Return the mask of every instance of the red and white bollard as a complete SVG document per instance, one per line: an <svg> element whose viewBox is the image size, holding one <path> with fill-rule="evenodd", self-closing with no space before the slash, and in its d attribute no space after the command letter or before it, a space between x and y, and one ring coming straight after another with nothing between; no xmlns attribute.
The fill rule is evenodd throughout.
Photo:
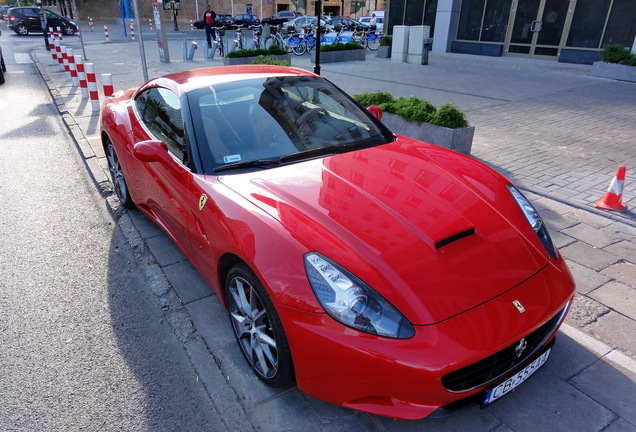
<svg viewBox="0 0 636 432"><path fill-rule="evenodd" d="M67 78L69 81L71 77L70 73L70 69L68 61L67 48L66 46L61 46L61 50L63 62L63 66L64 70L66 73Z"/></svg>
<svg viewBox="0 0 636 432"><path fill-rule="evenodd" d="M151 19L149 19L149 23L150 29L152 32L154 28L153 25L153 20Z"/></svg>
<svg viewBox="0 0 636 432"><path fill-rule="evenodd" d="M49 27L49 39L48 37L50 52L51 50L52 59L54 64L57 64L57 53L55 47L55 36L52 27Z"/></svg>
<svg viewBox="0 0 636 432"><path fill-rule="evenodd" d="M194 29L193 20L190 20L190 30L193 31Z"/></svg>
<svg viewBox="0 0 636 432"><path fill-rule="evenodd" d="M94 23L92 18L90 17L88 17L89 28L90 28L92 32L94 29Z"/></svg>
<svg viewBox="0 0 636 432"><path fill-rule="evenodd" d="M114 92L114 90L112 82L112 75L108 73L104 73L106 74L101 74L101 78L103 87L103 92L105 97L112 97Z"/></svg>
<svg viewBox="0 0 636 432"><path fill-rule="evenodd" d="M105 37L107 42L110 42L109 36L108 29L107 25L104 25L104 31Z"/></svg>
<svg viewBox="0 0 636 432"><path fill-rule="evenodd" d="M86 99L89 97L85 71L84 66L83 59L81 55L74 55L77 71L78 79L81 92L82 96L82 99Z"/></svg>
<svg viewBox="0 0 636 432"><path fill-rule="evenodd" d="M63 60L61 51L61 47L59 39L56 38L54 42L55 47L58 66L63 69Z"/></svg>
<svg viewBox="0 0 636 432"><path fill-rule="evenodd" d="M96 78L94 71L94 63L84 63L86 73L88 89L92 107L92 112L97 112L100 110L99 97L97 89Z"/></svg>
<svg viewBox="0 0 636 432"><path fill-rule="evenodd" d="M131 38L134 42L135 38L134 20L134 19L131 19L130 22L130 30Z"/></svg>
<svg viewBox="0 0 636 432"><path fill-rule="evenodd" d="M75 58L73 54L73 49L71 48L67 48L67 57L69 66L70 76L71 82L73 87L77 87L78 85L78 79L76 66L75 62Z"/></svg>
<svg viewBox="0 0 636 432"><path fill-rule="evenodd" d="M57 29L57 36L60 41L64 40L63 39L63 33L61 29L62 28L58 26Z"/></svg>

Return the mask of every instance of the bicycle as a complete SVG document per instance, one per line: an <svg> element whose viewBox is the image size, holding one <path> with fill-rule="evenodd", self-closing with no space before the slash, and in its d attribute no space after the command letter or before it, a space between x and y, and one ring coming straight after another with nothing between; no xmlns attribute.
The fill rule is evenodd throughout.
<svg viewBox="0 0 636 432"><path fill-rule="evenodd" d="M225 29L222 25L221 27L214 27L215 31L215 38L213 41L216 45L219 52L219 56L222 57L224 56L224 44L223 37L225 34Z"/></svg>
<svg viewBox="0 0 636 432"><path fill-rule="evenodd" d="M382 32L375 30L368 30L354 33L354 40L359 43L366 48L372 51L377 51L380 45L380 40L382 36Z"/></svg>
<svg viewBox="0 0 636 432"><path fill-rule="evenodd" d="M285 38L280 34L280 30L279 26L270 26L270 35L265 41L264 45L265 49L269 49L272 45L277 45L281 48L286 50L288 52L292 52L286 40L289 39L289 36Z"/></svg>
<svg viewBox="0 0 636 432"><path fill-rule="evenodd" d="M287 41L288 46L291 50L292 53L299 56L303 54L308 51L307 39L308 35L307 33L310 31L311 27L307 28L306 26L301 33L296 33L292 34ZM289 32L295 32L295 28L293 31L290 26Z"/></svg>
<svg viewBox="0 0 636 432"><path fill-rule="evenodd" d="M244 49L245 45L242 33L242 29L245 25L238 25L236 29L236 33L234 41L236 50L240 50Z"/></svg>
<svg viewBox="0 0 636 432"><path fill-rule="evenodd" d="M261 49L261 43L262 27L260 26L254 26L252 27L253 37L253 48L256 49Z"/></svg>

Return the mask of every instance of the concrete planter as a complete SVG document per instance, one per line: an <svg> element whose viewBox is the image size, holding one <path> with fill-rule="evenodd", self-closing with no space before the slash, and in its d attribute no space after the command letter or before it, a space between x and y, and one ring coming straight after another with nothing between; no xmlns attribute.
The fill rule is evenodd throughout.
<svg viewBox="0 0 636 432"><path fill-rule="evenodd" d="M320 52L320 63L324 63L343 62L365 60L365 49L355 49L353 50L346 50L336 51ZM312 62L316 62L315 58L316 54L315 50L311 50L311 56Z"/></svg>
<svg viewBox="0 0 636 432"><path fill-rule="evenodd" d="M433 125L426 123L419 124L407 121L396 115L388 113L383 113L382 122L395 133L406 136L465 154L470 155L474 133L474 127L470 126L458 129L454 129Z"/></svg>
<svg viewBox="0 0 636 432"><path fill-rule="evenodd" d="M594 62L590 74L591 76L596 77L606 78L624 81L636 82L636 66L629 66L615 63L599 62Z"/></svg>
<svg viewBox="0 0 636 432"><path fill-rule="evenodd" d="M223 57L223 64L227 66L230 65L242 65L251 64L257 56L253 57L237 57L233 58ZM283 55L277 55L271 56L276 60L285 60L291 62L291 54L285 54Z"/></svg>
<svg viewBox="0 0 636 432"><path fill-rule="evenodd" d="M380 46L376 52L376 57L381 58L390 58L391 56L391 47L389 46Z"/></svg>

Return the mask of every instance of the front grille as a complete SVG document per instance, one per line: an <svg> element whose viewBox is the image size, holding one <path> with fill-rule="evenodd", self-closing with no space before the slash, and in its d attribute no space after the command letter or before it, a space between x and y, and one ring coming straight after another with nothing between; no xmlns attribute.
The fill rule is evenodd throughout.
<svg viewBox="0 0 636 432"><path fill-rule="evenodd" d="M567 308L567 306L550 320L525 338L527 344L523 353L518 357L517 350L521 340L492 355L471 365L445 375L441 380L446 389L452 392L457 392L468 391L486 384L496 379L505 374L512 369L534 354L544 343L561 321Z"/></svg>

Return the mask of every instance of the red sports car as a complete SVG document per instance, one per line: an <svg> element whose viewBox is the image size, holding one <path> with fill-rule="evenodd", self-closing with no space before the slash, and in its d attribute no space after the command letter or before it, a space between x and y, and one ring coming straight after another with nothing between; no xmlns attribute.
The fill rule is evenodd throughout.
<svg viewBox="0 0 636 432"><path fill-rule="evenodd" d="M226 306L239 345L254 373L268 385L287 386L295 382L306 394L340 405L377 414L408 419L447 414L465 402L477 399L486 406L518 386L547 360L556 333L567 312L574 293L574 282L536 210L506 178L470 157L392 133L379 120L326 79L300 69L255 65L194 70L158 78L107 101L102 112L102 138L117 195L126 208L134 205L164 229L198 269Z"/></svg>

